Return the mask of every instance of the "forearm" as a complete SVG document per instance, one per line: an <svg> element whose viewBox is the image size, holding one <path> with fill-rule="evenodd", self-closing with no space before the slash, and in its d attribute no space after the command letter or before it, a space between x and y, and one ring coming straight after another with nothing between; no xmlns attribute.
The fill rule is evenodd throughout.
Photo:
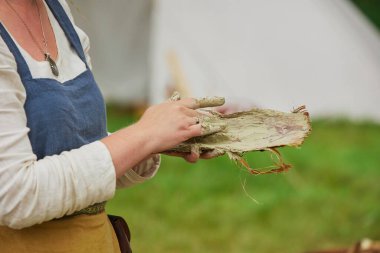
<svg viewBox="0 0 380 253"><path fill-rule="evenodd" d="M7 162L6 157L0 154L0 164L2 164L0 172L0 183L1 187L0 196L0 225L5 225L14 228L23 228L69 214L95 203L104 201L110 199L113 195L115 191L115 173L110 155L103 143L99 142L95 142L74 150L64 152L59 155L48 156L36 162L34 154L25 154L22 159L17 159L18 163Z"/></svg>
<svg viewBox="0 0 380 253"><path fill-rule="evenodd" d="M202 106L220 105L221 101L217 100L214 105L208 100L197 100L188 98L183 100L166 102L148 108L138 122L113 134L108 136L101 140L107 147L111 155L115 169L117 178L121 177L124 173L147 157L152 154L159 153L174 147L180 143L185 141L193 137L202 135L202 128L199 122L199 113L195 110Z"/></svg>
<svg viewBox="0 0 380 253"><path fill-rule="evenodd" d="M112 158L113 163L115 168L116 177L119 178L124 175L127 171L132 168L152 154L154 149L152 143L152 141L144 130L140 128L137 124L135 124L120 130L106 137L101 140L106 146Z"/></svg>

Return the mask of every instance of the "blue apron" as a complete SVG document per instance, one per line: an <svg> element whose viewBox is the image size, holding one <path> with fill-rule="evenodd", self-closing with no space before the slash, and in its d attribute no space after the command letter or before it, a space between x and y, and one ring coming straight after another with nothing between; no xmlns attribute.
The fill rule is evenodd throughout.
<svg viewBox="0 0 380 253"><path fill-rule="evenodd" d="M27 119L27 125L30 129L29 136L33 151L39 159L77 148L107 136L105 107L103 98L86 61L84 52L79 38L70 20L62 7L57 0L45 0L64 32L71 46L86 65L86 70L73 79L62 83L53 79L45 78L33 78L26 62L13 40L2 24L0 22L0 34L14 57L17 64L17 70L26 91L26 100L24 106ZM61 253L83 253L87 252L110 253L120 253L118 240L111 224L104 211L93 215L76 215L50 221L20 230L11 229L0 225L0 243L2 252L55 252L58 248Z"/></svg>
<svg viewBox="0 0 380 253"><path fill-rule="evenodd" d="M79 38L69 18L63 8L57 0L45 0L63 30L71 46L86 65L86 70L75 78L62 83L56 80L47 78L33 78L26 62L15 43L2 24L0 22L0 32L3 39L14 57L17 64L17 70L26 91L26 99L24 107L27 119L27 127L31 129L28 135L32 146L33 152L37 155L37 159L41 159L45 157L78 148L84 145L100 139L107 136L105 107L103 98L95 81L92 73L87 64L84 52Z"/></svg>

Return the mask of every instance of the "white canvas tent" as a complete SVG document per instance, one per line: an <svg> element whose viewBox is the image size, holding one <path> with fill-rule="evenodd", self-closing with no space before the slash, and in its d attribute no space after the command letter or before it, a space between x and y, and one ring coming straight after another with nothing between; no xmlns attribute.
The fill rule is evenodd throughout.
<svg viewBox="0 0 380 253"><path fill-rule="evenodd" d="M89 35L91 47L90 52L93 68L93 72L105 98L109 101L122 104L137 103L148 100L150 76L150 54L151 22L153 2L149 0L68 0L77 25Z"/></svg>
<svg viewBox="0 0 380 253"><path fill-rule="evenodd" d="M91 10L100 13L104 10L101 5L109 10L104 18L91 22L96 27L97 22L115 22L111 20L122 18L119 25L110 26L103 34L89 34L93 37L105 36L109 39L117 33L123 43L114 43L111 48L107 48L108 41L98 46L98 50L93 50L95 71L98 71L98 64L103 62L100 73L102 80L110 80L108 71L113 75L116 70L121 73L117 80L102 87L107 97L113 100L117 97L124 99L144 98L147 91L152 102L156 103L165 99L167 86L172 78L166 59L168 50L175 50L192 96L218 95L226 97L228 102L250 106L252 105L289 111L295 106L306 104L313 116L347 116L351 118L368 118L380 121L380 40L377 32L350 2L343 0L270 0L266 1L252 0L156 0L153 9L150 1L107 1L81 0L80 6L97 5L101 10ZM115 69L115 58L104 62L108 55L105 51L115 50L117 55L124 54L116 59L117 69ZM128 76L129 72L125 66L135 66L132 77ZM145 43L128 43L131 38ZM133 65L143 59L145 63L140 66ZM143 11L135 6L149 6ZM152 23L150 18L149 14L153 15ZM148 38L151 44L145 44ZM148 79L141 80L141 75ZM103 52L99 58L98 51ZM93 31L99 33L99 28ZM132 53L132 57L125 52Z"/></svg>

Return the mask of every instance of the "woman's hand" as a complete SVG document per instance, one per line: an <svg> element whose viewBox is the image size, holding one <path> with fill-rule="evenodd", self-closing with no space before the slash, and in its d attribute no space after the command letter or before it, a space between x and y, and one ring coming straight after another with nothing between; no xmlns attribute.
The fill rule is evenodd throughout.
<svg viewBox="0 0 380 253"><path fill-rule="evenodd" d="M190 98L174 101L168 101L148 108L138 122L128 127L122 129L100 140L105 144L109 151L115 167L117 177L122 176L126 170L131 168L152 154L164 152L191 138L217 130L213 129L208 129L204 132L200 123L200 113L195 110L199 108L222 105L225 99L217 98L208 98L199 100ZM199 155L191 153L183 156L188 161L193 162L197 160ZM203 155L206 158L210 155Z"/></svg>
<svg viewBox="0 0 380 253"><path fill-rule="evenodd" d="M200 154L196 152L163 152L162 154L168 155L170 156L181 157L190 163L194 163L198 161L198 159L211 159L220 156L224 154L223 152L219 152L215 150L206 152Z"/></svg>
<svg viewBox="0 0 380 253"><path fill-rule="evenodd" d="M176 101L170 101L155 105L147 109L139 121L134 125L144 133L144 137L148 146L150 147L152 153L158 153L171 148L188 139L202 134L202 128L200 123L199 125L199 114L195 109L199 109L199 105L195 99L188 98Z"/></svg>

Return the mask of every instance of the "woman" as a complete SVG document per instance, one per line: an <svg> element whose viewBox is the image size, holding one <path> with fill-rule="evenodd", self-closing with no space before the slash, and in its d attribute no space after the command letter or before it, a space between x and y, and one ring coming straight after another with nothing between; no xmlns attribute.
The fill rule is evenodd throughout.
<svg viewBox="0 0 380 253"><path fill-rule="evenodd" d="M104 203L114 195L116 186L124 187L139 183L154 176L159 166L159 153L171 148L188 139L203 134L197 113L198 103L193 99L185 99L174 102L166 102L149 108L138 122L111 135L107 135L104 102L90 70L89 43L87 36L73 24L69 8L64 0L0 0L0 194L0 238L1 252L119 252L117 239L104 211ZM179 154L192 163L199 158L197 154Z"/></svg>

